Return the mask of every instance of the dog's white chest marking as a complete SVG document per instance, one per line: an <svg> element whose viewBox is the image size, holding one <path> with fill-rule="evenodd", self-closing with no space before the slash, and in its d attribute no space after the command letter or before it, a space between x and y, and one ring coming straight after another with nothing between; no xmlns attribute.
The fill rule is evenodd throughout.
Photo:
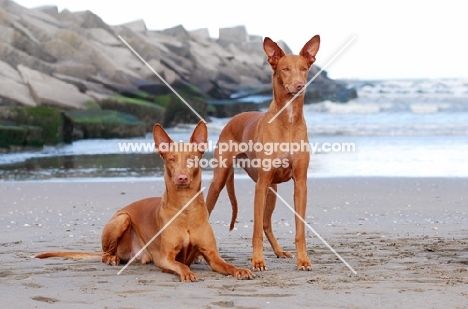
<svg viewBox="0 0 468 309"><path fill-rule="evenodd" d="M289 123L292 124L294 120L293 110L293 106L294 105L290 104L289 105L286 109L286 111L288 115Z"/></svg>

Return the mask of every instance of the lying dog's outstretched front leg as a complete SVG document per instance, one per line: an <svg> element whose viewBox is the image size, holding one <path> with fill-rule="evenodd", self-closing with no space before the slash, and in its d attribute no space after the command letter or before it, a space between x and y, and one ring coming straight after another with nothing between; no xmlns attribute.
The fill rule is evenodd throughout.
<svg viewBox="0 0 468 309"><path fill-rule="evenodd" d="M228 263L220 257L217 247L216 241L213 230L209 224L205 224L206 227L198 231L195 239L194 240L196 246L199 251L204 257L208 264L212 270L226 275L230 275L237 279L252 279L255 277L249 269L239 268L233 265Z"/></svg>
<svg viewBox="0 0 468 309"><path fill-rule="evenodd" d="M165 252L160 255L159 266L163 272L167 272L172 273L179 275L181 282L193 282L198 281L196 275L192 272L188 266L180 262L176 261L176 252Z"/></svg>
<svg viewBox="0 0 468 309"><path fill-rule="evenodd" d="M202 253L207 262L212 269L212 270L226 275L230 275L235 278L241 280L248 279L252 279L255 277L249 269L238 268L235 266L226 262L225 260L220 257L217 250L206 250Z"/></svg>

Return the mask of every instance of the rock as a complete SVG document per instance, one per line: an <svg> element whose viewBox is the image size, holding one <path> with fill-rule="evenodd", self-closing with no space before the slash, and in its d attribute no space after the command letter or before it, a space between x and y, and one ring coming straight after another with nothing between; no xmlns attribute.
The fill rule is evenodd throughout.
<svg viewBox="0 0 468 309"><path fill-rule="evenodd" d="M88 109L88 102L93 100L90 97L78 91L78 89L74 86L61 81L50 76L22 65L17 66L23 79L29 86L33 97L38 104L44 106L52 106L67 109Z"/></svg>
<svg viewBox="0 0 468 309"><path fill-rule="evenodd" d="M162 64L160 60L153 59L147 62L155 72L156 71L167 83L172 84L179 82L183 79L176 71L169 68L166 65ZM155 83L162 84L164 83L161 80L152 70L148 70L148 73L143 75L145 80Z"/></svg>
<svg viewBox="0 0 468 309"><path fill-rule="evenodd" d="M263 37L259 35L248 35L248 42L246 43L250 42L257 43L254 45L258 45L259 42L261 46L263 43Z"/></svg>
<svg viewBox="0 0 468 309"><path fill-rule="evenodd" d="M198 123L201 119L197 117L185 103L181 101L178 97L174 96L170 96L171 100L167 107L164 115L163 126L166 127L172 127L178 124L185 123ZM185 100L192 108L196 110L199 115L205 120L207 113L207 105L205 100L198 98L189 101Z"/></svg>
<svg viewBox="0 0 468 309"><path fill-rule="evenodd" d="M171 57L173 60L175 56L176 57L183 61L183 57L188 57L190 52L190 34L181 26L177 26L172 28L166 29L162 31L148 31L146 34L150 42L155 43L164 55L166 57ZM188 69L191 66L187 66ZM161 59L164 57L160 57Z"/></svg>
<svg viewBox="0 0 468 309"><path fill-rule="evenodd" d="M197 42L192 41L190 44L190 59L194 65L195 68L211 71L218 72L221 62L220 58L217 54L205 47L201 44Z"/></svg>
<svg viewBox="0 0 468 309"><path fill-rule="evenodd" d="M357 93L355 88L351 87L344 83L340 82L331 82L326 73L322 71L319 75L315 76L321 70L317 66L313 66L309 73L308 79L310 80L315 77L314 81L308 85L305 100L306 104L318 102L327 100L335 102L339 102L343 103L353 99L357 98Z"/></svg>
<svg viewBox="0 0 468 309"><path fill-rule="evenodd" d="M215 82L212 82L217 79L218 73L213 71L206 71L202 69L195 69L191 71L190 79L190 83L200 88L202 92L207 94L208 96L220 98L220 97L225 98L229 97L227 93L221 95L222 89L219 89Z"/></svg>
<svg viewBox="0 0 468 309"><path fill-rule="evenodd" d="M22 83L9 79L3 78L5 77L0 76L0 98L2 105L17 105L32 106L36 106L37 104L33 98L30 94L28 86Z"/></svg>
<svg viewBox="0 0 468 309"><path fill-rule="evenodd" d="M129 114L117 111L103 110L89 111L70 111L65 114L72 121L74 128L83 132L83 138L123 138L140 137L144 136L146 132L144 123L137 118Z"/></svg>
<svg viewBox="0 0 468 309"><path fill-rule="evenodd" d="M238 84L237 85L241 83L241 76L237 73L239 73L237 69L235 67L231 66L222 66L218 68L219 75L218 75L221 80L227 83L236 84Z"/></svg>
<svg viewBox="0 0 468 309"><path fill-rule="evenodd" d="M12 67L16 67L21 64L28 67L33 67L37 70L50 75L53 71L53 66L49 63L47 63L41 60L15 48L9 44L5 44L0 42L0 60L1 60L7 63Z"/></svg>
<svg viewBox="0 0 468 309"><path fill-rule="evenodd" d="M201 28L199 29L193 30L189 32L191 39L199 41L208 41L210 40L209 31L207 28Z"/></svg>
<svg viewBox="0 0 468 309"><path fill-rule="evenodd" d="M43 49L41 44L30 40L27 36L15 30L14 40L12 46L28 55L48 63L53 63L57 61L57 59L48 53Z"/></svg>
<svg viewBox="0 0 468 309"><path fill-rule="evenodd" d="M0 42L2 42L8 44L13 44L14 38L14 29L11 27L6 27L2 25L0 25ZM0 17L1 19L1 15Z"/></svg>
<svg viewBox="0 0 468 309"><path fill-rule="evenodd" d="M60 109L43 107L0 107L0 120L7 121L14 124L26 124L32 126L41 128L41 140L43 144L49 145L53 145L64 142L69 142L69 137L71 132L69 127L67 132L66 122Z"/></svg>
<svg viewBox="0 0 468 309"><path fill-rule="evenodd" d="M57 6L49 5L44 5L46 6L42 6L31 9L34 10L42 12L55 18L59 15L58 8Z"/></svg>
<svg viewBox="0 0 468 309"><path fill-rule="evenodd" d="M155 123L162 123L164 119L165 108L162 107L148 101L141 99L131 98L120 96L116 96L107 98L100 101L99 104L103 110L112 110L124 112L132 115L136 117L140 120L145 124L146 132L152 132L153 127Z"/></svg>
<svg viewBox="0 0 468 309"><path fill-rule="evenodd" d="M127 83L121 83L107 78L107 77L100 75L95 75L91 76L88 76L88 80L94 83L102 85L103 87L116 93L119 93L126 96L138 96L141 92L137 87L131 84Z"/></svg>
<svg viewBox="0 0 468 309"><path fill-rule="evenodd" d="M268 108L271 101L271 99L264 102L265 103L260 103L250 102L242 100L243 101L235 100L225 100L209 101L209 116L220 118L232 117L233 116L240 113L250 111L258 111L263 108Z"/></svg>
<svg viewBox="0 0 468 309"><path fill-rule="evenodd" d="M4 10L12 13L18 15L27 11L29 10L13 1L7 0L0 0L0 8Z"/></svg>
<svg viewBox="0 0 468 309"><path fill-rule="evenodd" d="M43 144L42 137L42 129L39 127L25 125L21 125L3 124L0 121L0 152L2 148L12 151L24 150L30 148L34 148L38 147L42 148Z"/></svg>
<svg viewBox="0 0 468 309"><path fill-rule="evenodd" d="M232 53L233 57L226 65L236 70L241 71L240 73L244 75L249 75L257 78L261 80L271 79L271 73L268 73L263 67L266 60L262 54L255 52L251 49L246 52L235 45L230 43L229 49Z"/></svg>
<svg viewBox="0 0 468 309"><path fill-rule="evenodd" d="M166 108L164 116L163 126L171 127L181 123L198 123L200 119L191 109L194 109L203 119L207 119L207 100L197 87L189 84L182 83L174 84L174 88L177 92L184 100L184 102L177 96L170 93L166 98L170 101L166 104ZM187 104L191 107L190 109L187 105Z"/></svg>
<svg viewBox="0 0 468 309"><path fill-rule="evenodd" d="M97 102L101 102L103 100L108 99L113 97L112 95L108 95L101 93L96 92L89 90L91 91L87 91L86 94L91 97L91 98ZM99 103L98 106L100 106Z"/></svg>
<svg viewBox="0 0 468 309"><path fill-rule="evenodd" d="M173 44L174 40L175 39L170 36L166 35L158 31L149 31L145 33L147 42L155 47L156 47L159 52L158 55L160 59L161 57L159 56L164 55L170 53L170 51L166 46L166 44ZM134 34L137 35L141 35L139 34Z"/></svg>
<svg viewBox="0 0 468 309"><path fill-rule="evenodd" d="M6 79L12 80L18 82L23 82L22 78L19 72L12 67L7 63L0 60L0 76L2 76Z"/></svg>
<svg viewBox="0 0 468 309"><path fill-rule="evenodd" d="M53 76L58 79L69 84L71 84L78 88L80 92L85 93L90 91L96 93L101 94L105 96L114 96L116 93L113 91L106 88L102 85L101 84L86 80L75 77L68 75L54 73Z"/></svg>
<svg viewBox="0 0 468 309"><path fill-rule="evenodd" d="M353 99L357 98L357 93L355 88L351 88L344 84L321 84L311 85L307 89L306 97L307 103L317 102L326 100L343 103Z"/></svg>
<svg viewBox="0 0 468 309"><path fill-rule="evenodd" d="M278 40L277 43L279 47L283 49L283 51L287 54L291 54L293 53L291 49L289 47L284 41L280 40ZM296 53L299 53L299 51L296 51Z"/></svg>
<svg viewBox="0 0 468 309"><path fill-rule="evenodd" d="M44 42L51 39L59 28L59 24L57 20L50 16L39 11L35 11L31 10L21 16L20 19L21 24L28 28L31 32L40 42Z"/></svg>
<svg viewBox="0 0 468 309"><path fill-rule="evenodd" d="M175 72L178 72L178 75L184 80L188 80L190 75L190 71L181 66L180 63L184 61L174 61L170 58L169 57L161 59L161 63L171 70ZM179 58L177 57L175 56L175 58Z"/></svg>
<svg viewBox="0 0 468 309"><path fill-rule="evenodd" d="M77 44L74 46L65 40L58 39L54 39L49 41L42 44L42 48L50 55L54 57L58 61L72 61L84 65L87 63L92 63L92 59L91 59L89 54L83 53L82 50L76 48Z"/></svg>
<svg viewBox="0 0 468 309"><path fill-rule="evenodd" d="M43 21L44 22L50 25L59 26L59 22L56 17L58 14L58 9L55 7L49 6L51 7L46 7L41 7L29 9L23 8L23 14L19 14L17 15L22 15L26 17L27 19L32 18ZM56 14L48 14L47 12L51 13L52 12Z"/></svg>
<svg viewBox="0 0 468 309"><path fill-rule="evenodd" d="M70 11L66 9L65 9L61 11L56 18L64 25L67 27L72 28L76 28L78 24L79 26L80 21L78 17Z"/></svg>
<svg viewBox="0 0 468 309"><path fill-rule="evenodd" d="M98 42L100 42L106 45L117 46L121 45L121 42L113 32L109 32L104 29L100 28L89 28L85 30L89 36L89 37Z"/></svg>
<svg viewBox="0 0 468 309"><path fill-rule="evenodd" d="M190 33L181 25L179 25L174 27L165 29L162 32L162 33L173 37L178 41L182 42L187 41L187 42L190 41Z"/></svg>
<svg viewBox="0 0 468 309"><path fill-rule="evenodd" d="M263 43L255 42L244 42L240 44L230 44L229 49L232 53L234 55L234 59L240 62L256 68L262 68L266 62L266 58L264 55L263 47ZM265 70L261 69L262 73L265 74Z"/></svg>
<svg viewBox="0 0 468 309"><path fill-rule="evenodd" d="M76 76L77 78L86 79L91 74L97 73L97 69L94 66L72 61L63 61L53 65L53 74L58 74L72 76Z"/></svg>
<svg viewBox="0 0 468 309"><path fill-rule="evenodd" d="M177 83L175 82L180 82L181 80L179 76L175 71L168 69L164 69L161 74L167 83L172 84Z"/></svg>
<svg viewBox="0 0 468 309"><path fill-rule="evenodd" d="M145 22L141 19L130 22L120 25L131 30L135 32L146 32L147 30Z"/></svg>
<svg viewBox="0 0 468 309"><path fill-rule="evenodd" d="M162 61L164 58L170 58L178 62L180 62L179 64L183 67L187 69L191 69L190 56L191 51L190 46L190 41L186 40L188 41L173 41L169 43L164 43L165 47L170 51L165 55L166 56L161 58Z"/></svg>
<svg viewBox="0 0 468 309"><path fill-rule="evenodd" d="M22 24L18 21L19 18L12 15L6 12L2 11L0 11L1 20L0 20L3 25L14 30L16 32L27 37L30 40L35 43L39 44L40 42L29 29Z"/></svg>
<svg viewBox="0 0 468 309"><path fill-rule="evenodd" d="M232 43L238 43L247 42L248 38L247 30L246 30L245 26L239 26L235 27L225 28L220 28L219 31L219 44L223 46L227 46Z"/></svg>
<svg viewBox="0 0 468 309"><path fill-rule="evenodd" d="M144 63L137 58L127 47L119 46L110 46L96 41L91 43L99 51L102 56L106 58L109 62L115 69L125 73L138 79L139 75L134 71L140 71L144 67Z"/></svg>
<svg viewBox="0 0 468 309"><path fill-rule="evenodd" d="M0 60L0 98L2 102L2 105L17 105L36 106L37 104L34 100L30 94L28 86L24 83L18 71L14 70L10 65Z"/></svg>
<svg viewBox="0 0 468 309"><path fill-rule="evenodd" d="M75 21L77 21L82 28L101 28L111 33L112 33L112 30L100 17L88 10L84 11L72 13L76 18Z"/></svg>
<svg viewBox="0 0 468 309"><path fill-rule="evenodd" d="M142 66L131 52L131 51L126 48L120 47L115 47L100 43L92 40L88 40L83 36L70 30L59 30L56 35L56 39L65 42L71 46L71 48L83 54L84 57L76 58L80 63L95 66L95 69L101 74L103 74L111 78L116 78L120 71L130 75L137 76L130 68L124 67L127 63L134 67L139 65ZM124 59L116 58L117 57L125 57ZM124 63L120 62L122 59ZM73 59L71 56L69 59Z"/></svg>
<svg viewBox="0 0 468 309"><path fill-rule="evenodd" d="M149 39L149 32L143 33L133 31L125 27L119 26L114 28L114 30L117 35L121 36L123 40L129 44L133 49L137 51L140 56L148 62L154 59L160 60L161 56L161 48L165 48L163 44L159 44ZM122 40L118 39L120 46L124 46ZM136 57L135 55L132 57Z"/></svg>

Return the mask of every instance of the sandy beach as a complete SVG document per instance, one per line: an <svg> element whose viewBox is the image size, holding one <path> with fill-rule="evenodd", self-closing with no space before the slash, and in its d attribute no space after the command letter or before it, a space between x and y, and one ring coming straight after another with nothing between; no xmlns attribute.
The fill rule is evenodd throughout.
<svg viewBox="0 0 468 309"><path fill-rule="evenodd" d="M162 181L110 182L0 182L0 292L3 308L146 308L150 307L179 308L307 308L468 308L468 178L313 178L309 180L307 222L358 272L355 276L312 232L308 231L308 251L314 266L312 272L296 271L295 259L277 259L265 239L265 255L269 271L257 273L255 280L241 281L212 272L205 262L192 267L200 280L195 283L180 283L177 276L162 273L155 265L132 264L117 276L120 267L109 267L95 260L34 259L33 255L46 251L66 250L100 252L100 237L103 226L116 210L131 202L145 197L161 195L164 187ZM230 205L224 190L210 220L216 235L221 256L237 266L250 267L254 183L248 179L236 179L236 189L240 207L237 228L229 233L228 226L231 215ZM281 245L287 250L294 252L294 215L279 199L274 216L274 229ZM292 183L279 185L279 193L292 205Z"/></svg>

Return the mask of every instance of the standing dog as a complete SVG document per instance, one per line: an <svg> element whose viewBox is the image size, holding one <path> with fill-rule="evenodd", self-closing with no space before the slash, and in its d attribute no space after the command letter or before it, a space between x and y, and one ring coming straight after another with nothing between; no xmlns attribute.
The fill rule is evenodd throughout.
<svg viewBox="0 0 468 309"><path fill-rule="evenodd" d="M143 263L153 262L165 272L173 273L180 276L181 281L198 281L196 276L189 267L197 256L201 254L213 270L223 274L230 275L238 279L253 279L251 270L238 268L226 262L219 256L213 231L208 221L209 215L201 191L201 169L195 163L202 157L207 141L207 128L205 122L200 122L194 130L189 143L175 143L158 123L153 128L154 139L158 152L165 162L165 170L164 177L166 189L162 197L147 198L133 203L119 210L110 220L104 228L102 234L102 254L74 252L52 252L40 254L37 258L59 257L70 258L83 258L102 257L102 262L111 265L119 265L121 261L130 261L157 233L161 234L136 258ZM178 215L181 210L195 195L197 197Z"/></svg>
<svg viewBox="0 0 468 309"><path fill-rule="evenodd" d="M226 185L233 209L233 215L231 225L232 230L237 213L237 202L234 191L234 180L233 167L234 161L257 162L256 166L244 164L243 168L256 183L255 189L254 206L253 244L252 266L254 270L267 270L263 252L263 230L275 253L279 257L292 257L291 253L285 251L279 246L272 229L271 220L276 201L276 196L268 187L276 191L278 184L292 179L294 183L294 207L298 215L305 219L306 211L307 189L307 174L310 157L308 148L300 151L285 151L283 147L277 147L272 151L255 151L250 148L242 152L241 144L261 145L266 146L290 144L291 150L293 144L298 145L309 144L306 123L303 115L304 89L309 71L315 60L315 56L319 49L320 37L316 35L304 45L299 55L286 55L280 47L270 39L266 38L263 45L269 63L273 71L272 83L273 89L273 100L267 112L247 112L236 115L230 120L222 131L213 157L222 162L214 171L214 177L209 189L206 202L209 212L213 210L221 190ZM295 217L296 233L295 240L297 256L297 267L301 270L311 270L312 266L306 251L305 232L305 226L303 222ZM289 102L291 103L281 112L280 112ZM228 143L231 147L222 147ZM276 163L273 169L270 165ZM258 167L259 161L262 166Z"/></svg>

